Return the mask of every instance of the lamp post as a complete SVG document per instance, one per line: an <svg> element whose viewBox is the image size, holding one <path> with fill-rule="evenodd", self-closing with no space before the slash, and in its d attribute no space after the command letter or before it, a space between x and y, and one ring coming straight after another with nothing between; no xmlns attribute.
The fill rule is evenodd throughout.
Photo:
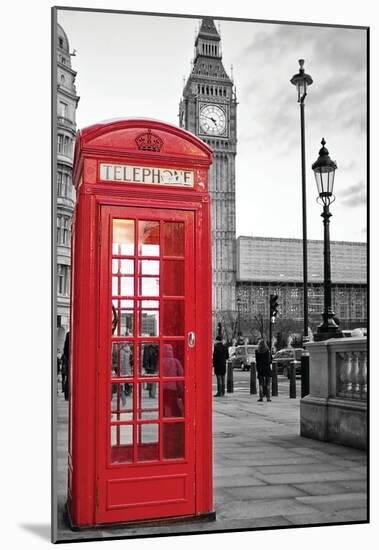
<svg viewBox="0 0 379 550"><path fill-rule="evenodd" d="M241 304L241 298L239 295L237 298L237 316L238 314L237 321L237 344L238 346L241 342L240 343L241 335L241 327L240 320L241 310L240 312Z"/></svg>
<svg viewBox="0 0 379 550"><path fill-rule="evenodd" d="M318 327L315 337L316 341L326 340L330 338L341 337L342 333L339 328L332 308L331 291L331 271L330 248L330 233L329 229L331 213L329 208L330 204L334 202L335 198L333 191L335 171L337 167L336 163L330 159L328 151L325 146L325 139L323 138L321 142L322 146L317 161L313 163L312 168L315 175L318 193L317 202L323 205L323 210L322 214L324 227L324 310L322 315L323 321Z"/></svg>
<svg viewBox="0 0 379 550"><path fill-rule="evenodd" d="M304 115L305 99L307 95L307 88L314 82L311 76L305 73L303 65L304 65L304 60L300 58L299 63L300 67L299 72L292 77L290 81L292 84L296 86L298 94L298 101L300 108L301 142L301 154L302 176L302 218L303 240L303 306L304 336L304 340L308 340L308 282L307 247L307 231L306 208L306 178L305 155L305 126Z"/></svg>

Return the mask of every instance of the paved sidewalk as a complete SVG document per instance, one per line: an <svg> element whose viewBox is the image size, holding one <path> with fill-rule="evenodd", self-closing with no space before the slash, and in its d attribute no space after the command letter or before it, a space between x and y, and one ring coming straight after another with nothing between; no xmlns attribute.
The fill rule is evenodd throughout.
<svg viewBox="0 0 379 550"><path fill-rule="evenodd" d="M305 438L299 437L299 399L289 399L286 393L281 394L270 402L257 403L257 396L249 394L247 389L237 382L234 393L213 400L214 444L214 508L216 512L216 522L125 529L89 530L78 533L70 530L65 520L64 507L66 486L67 444L67 404L60 393L58 399L58 470L59 540L66 540L174 533L178 534L196 531L213 532L226 529L269 528L275 526L292 526L310 524L365 521L367 517L366 502L366 453L359 450Z"/></svg>

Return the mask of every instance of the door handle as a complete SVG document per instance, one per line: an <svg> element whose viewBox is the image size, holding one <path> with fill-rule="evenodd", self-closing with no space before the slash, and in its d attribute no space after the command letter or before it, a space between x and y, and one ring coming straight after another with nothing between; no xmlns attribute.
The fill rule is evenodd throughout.
<svg viewBox="0 0 379 550"><path fill-rule="evenodd" d="M192 332L192 331L188 333L188 345L191 349L192 348L195 346L195 332Z"/></svg>

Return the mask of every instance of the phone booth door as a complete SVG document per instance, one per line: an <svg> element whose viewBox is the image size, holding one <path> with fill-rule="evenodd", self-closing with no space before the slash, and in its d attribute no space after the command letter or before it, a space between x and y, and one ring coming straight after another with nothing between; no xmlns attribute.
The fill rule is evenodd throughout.
<svg viewBox="0 0 379 550"><path fill-rule="evenodd" d="M191 515L195 513L195 422L194 363L195 359L194 218L194 211L115 206L102 206L100 226L100 311L97 400L98 423L96 469L96 523L103 523L175 516Z"/></svg>

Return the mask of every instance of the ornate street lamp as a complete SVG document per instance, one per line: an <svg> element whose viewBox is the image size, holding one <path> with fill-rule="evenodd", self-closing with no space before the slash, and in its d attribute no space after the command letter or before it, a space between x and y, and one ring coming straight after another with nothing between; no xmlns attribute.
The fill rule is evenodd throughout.
<svg viewBox="0 0 379 550"><path fill-rule="evenodd" d="M292 77L290 81L292 84L296 86L298 94L298 102L300 106L301 141L301 153L302 175L302 215L303 237L303 308L304 336L304 340L308 340L308 276L307 253L307 232L306 209L306 177L305 154L305 127L304 116L305 98L307 94L307 88L314 82L311 76L305 73L303 65L305 60L301 59L299 61L300 68L299 72Z"/></svg>
<svg viewBox="0 0 379 550"><path fill-rule="evenodd" d="M337 167L336 163L330 159L328 151L325 146L326 143L323 137L321 142L322 146L317 161L313 163L312 168L315 175L318 193L317 202L323 205L323 213L322 213L324 228L324 301L323 322L319 325L314 340L319 341L342 336L332 308L331 291L331 272L330 249L330 236L329 227L331 214L329 208L330 204L334 202L335 198L333 192L335 171Z"/></svg>

